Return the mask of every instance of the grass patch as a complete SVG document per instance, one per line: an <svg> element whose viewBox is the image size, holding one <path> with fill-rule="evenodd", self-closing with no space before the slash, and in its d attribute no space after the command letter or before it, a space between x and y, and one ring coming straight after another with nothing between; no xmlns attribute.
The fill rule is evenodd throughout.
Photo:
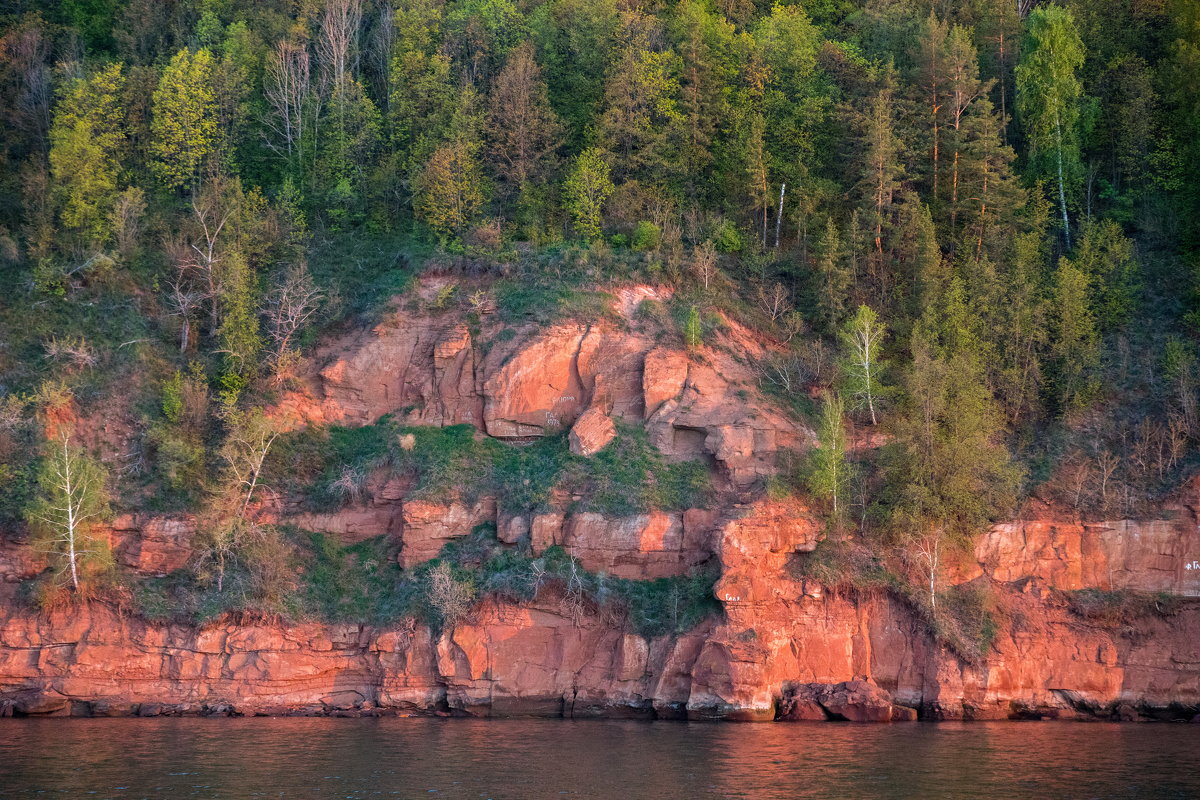
<svg viewBox="0 0 1200 800"><path fill-rule="evenodd" d="M542 277L537 280L518 280L506 279L497 282L494 287L497 311L504 322L509 325L532 322L543 326L566 319L571 319L585 323L612 316L612 296L603 292L581 289L563 284L548 284Z"/></svg>
<svg viewBox="0 0 1200 800"><path fill-rule="evenodd" d="M813 551L795 555L789 564L789 571L793 578L813 581L834 590L865 592L896 591L902 583L900 577L886 567L880 558L862 545L847 541L835 541L826 539L819 542Z"/></svg>
<svg viewBox="0 0 1200 800"><path fill-rule="evenodd" d="M369 318L392 297L406 292L412 287L417 269L434 251L429 244L402 232L364 237L361 231L344 231L326 234L312 245L308 254L308 266L315 282L326 291L332 300L328 313L323 316L325 329L345 320Z"/></svg>
<svg viewBox="0 0 1200 800"><path fill-rule="evenodd" d="M1090 588L1065 593L1071 613L1104 627L1117 628L1132 626L1139 620L1149 617L1167 618L1178 613L1183 602L1182 598L1167 592L1148 593L1129 590L1108 591Z"/></svg>
<svg viewBox="0 0 1200 800"><path fill-rule="evenodd" d="M645 581L621 579L587 571L560 547L552 547L536 557L524 546L508 546L496 540L494 526L483 524L469 535L447 543L437 558L409 570L401 570L385 536L346 546L327 534L285 529L271 531L272 560L242 559L228 565L223 591L217 592L214 583L182 570L164 578L144 579L132 583L133 608L148 621L202 624L227 614L385 626L408 618L429 626L436 632L468 613L470 605L487 596L524 604L545 595L580 613L598 613L624 622L631 630L648 637L685 632L721 609L711 590L718 576L715 565L707 565L682 576Z"/></svg>
<svg viewBox="0 0 1200 800"><path fill-rule="evenodd" d="M470 504L487 495L496 495L507 509L519 513L542 511L549 507L555 488L583 496L580 509L625 517L653 510L677 511L708 504L712 491L709 471L703 461L668 463L638 426L618 424L620 435L604 450L589 459L570 454L566 433L543 437L529 444L507 443L481 435L471 426L403 427L386 416L373 425L356 428L332 427L299 431L279 437L264 471L264 481L303 497L310 510L332 511L357 498L372 470L384 466L411 479L409 496L434 502L462 501Z"/></svg>
<svg viewBox="0 0 1200 800"><path fill-rule="evenodd" d="M584 495L583 509L613 516L629 516L652 510L680 510L707 505L711 494L710 474L706 465L699 461L669 463L650 442L645 431L639 426L618 423L618 437L605 448L590 459L573 459L566 483L567 488L575 493Z"/></svg>
<svg viewBox="0 0 1200 800"><path fill-rule="evenodd" d="M990 653L994 642L1001 629L1006 615L990 585L980 579L969 583L953 586L939 594L939 605L936 614L932 614L932 629L935 636L964 658L973 661Z"/></svg>
<svg viewBox="0 0 1200 800"><path fill-rule="evenodd" d="M552 546L536 558L525 549L507 546L496 540L493 529L485 524L468 536L447 544L438 559L415 569L413 579L419 587L440 563L449 563L455 579L470 587L476 597L493 596L516 602L528 602L538 597L540 592L552 588L566 605L623 617L630 629L642 636L650 637L684 632L721 610L712 590L718 575L715 565L706 565L686 575L650 580L620 579L587 571L561 547ZM438 627L445 623L435 606L427 609L423 621ZM433 595L427 587L419 591L425 596Z"/></svg>
<svg viewBox="0 0 1200 800"><path fill-rule="evenodd" d="M295 611L302 616L328 622L385 624L414 614L412 594L401 591L402 572L387 547L384 536L342 547L335 538L323 533L304 532L298 535L303 537L301 577Z"/></svg>

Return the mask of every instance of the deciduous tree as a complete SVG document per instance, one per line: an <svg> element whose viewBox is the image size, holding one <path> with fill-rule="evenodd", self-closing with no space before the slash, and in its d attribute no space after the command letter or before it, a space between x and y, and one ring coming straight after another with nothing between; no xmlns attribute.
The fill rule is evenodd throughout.
<svg viewBox="0 0 1200 800"><path fill-rule="evenodd" d="M1075 198L1083 174L1080 154L1083 89L1077 74L1084 61L1085 49L1077 31L1072 13L1057 4L1034 9L1027 20L1027 34L1021 61L1016 70L1017 108L1030 150L1030 162L1034 175L1047 178L1055 186L1066 247L1072 246L1068 206Z"/></svg>
<svg viewBox="0 0 1200 800"><path fill-rule="evenodd" d="M52 445L43 461L38 477L39 494L25 514L35 532L37 546L50 555L56 579L66 579L77 596L84 591L88 580L111 565L111 554L105 538L95 527L109 511L106 483L107 475L101 464L70 443L69 437L65 435Z"/></svg>
<svg viewBox="0 0 1200 800"><path fill-rule="evenodd" d="M153 167L162 184L169 189L194 186L198 182L203 166L212 153L218 139L217 108L216 97L212 86L213 60L211 53L205 49L195 50L183 49L176 54L165 69L152 98L151 149L154 159Z"/></svg>

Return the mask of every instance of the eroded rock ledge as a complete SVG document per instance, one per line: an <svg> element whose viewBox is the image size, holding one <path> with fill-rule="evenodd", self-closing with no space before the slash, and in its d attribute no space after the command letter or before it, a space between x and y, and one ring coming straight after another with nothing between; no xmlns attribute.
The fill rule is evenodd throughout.
<svg viewBox="0 0 1200 800"><path fill-rule="evenodd" d="M589 569L628 579L680 575L701 562L715 561L721 574L713 589L723 613L680 635L644 638L595 609L563 603L549 591L527 606L487 599L450 630L436 632L414 623L393 627L220 621L203 627L150 623L100 603L77 610L37 613L18 600L16 584L40 573L45 563L26 546L0 533L0 715L313 714L431 714L585 716L751 720L856 720L1053 718L1190 719L1200 710L1200 486L1192 484L1156 520L1083 523L1049 514L997 525L979 539L973 558L951 566L942 578L951 583L985 582L1002 599L1007 618L983 654L966 658L930 637L929 625L902 601L883 592L840 592L799 576L794 563L816 547L823 530L801 500L763 500L760 478L772 473L779 449L804 450L813 435L750 391L756 382L749 364L769 347L733 325L716 347L690 355L630 332L637 293L616 302L624 325L567 323L478 346L464 324L433 314L397 310L375 329L325 347L303 389L290 392L272 412L293 427L313 423L366 424L389 412L412 425L472 424L485 436L524 438L578 425L571 445L582 455L604 446L617 420L642 426L667 459L703 459L723 497L717 506L616 518L563 505L534 514L505 509L502 497L440 504L406 496L403 480L373 475L364 501L330 514L305 514L278 497L258 509L265 521L281 521L338 536L344 543L385 536L402 567L417 566L482 523L493 524L502 543L527 542L533 554L558 544ZM144 576L165 575L186 565L193 554L194 518L125 515L110 525L114 551L124 567ZM1120 628L1074 614L1064 593L1085 589L1168 593L1179 599L1169 616L1147 614Z"/></svg>

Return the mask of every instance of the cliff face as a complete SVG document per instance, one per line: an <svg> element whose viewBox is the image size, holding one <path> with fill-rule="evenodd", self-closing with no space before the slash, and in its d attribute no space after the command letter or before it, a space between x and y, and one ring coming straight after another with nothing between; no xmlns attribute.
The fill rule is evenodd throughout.
<svg viewBox="0 0 1200 800"><path fill-rule="evenodd" d="M574 509L569 497L535 516L507 509L503 497L447 505L409 498L398 480L375 475L364 502L327 515L303 513L285 497L268 497L257 514L355 541L386 534L405 567L421 563L482 522L494 522L502 542L529 541L535 553L559 544L589 569L631 579L678 575L711 558L721 569L714 591L724 613L681 635L641 638L599 609L566 601L552 586L525 606L485 599L465 620L438 634L416 623L385 630L356 625L217 623L201 628L150 623L102 604L38 614L16 600L16 584L44 567L28 547L0 537L0 714L315 713L431 713L655 716L746 720L843 718L869 720L1100 716L1105 718L1190 717L1200 710L1200 602L1185 599L1200 597L1200 487L1193 485L1156 520L1081 524L1052 515L996 525L979 539L973 556L943 571L943 583L992 585L1004 612L983 655L962 654L937 640L914 607L886 591L833 591L794 568L822 538L822 527L799 500L767 501L755 487L773 470L778 450L807 448L811 434L754 393L753 364L768 348L732 323L713 346L691 355L661 345L633 324L636 304L654 293L641 289L618 295L611 321L524 331L483 348L465 325L449 316L397 310L373 330L326 346L302 389L288 393L272 412L293 428L312 423L365 424L388 412L411 424L471 424L493 437L523 439L574 425L571 447L584 455L604 447L614 419L644 425L653 443L670 459L703 459L709 464L722 500L711 508L617 518ZM113 545L121 564L143 575L165 575L192 558L193 519L126 516L111 525ZM1085 589L1168 592L1177 598L1166 613L1144 613L1120 626L1091 620L1072 610L1064 592Z"/></svg>

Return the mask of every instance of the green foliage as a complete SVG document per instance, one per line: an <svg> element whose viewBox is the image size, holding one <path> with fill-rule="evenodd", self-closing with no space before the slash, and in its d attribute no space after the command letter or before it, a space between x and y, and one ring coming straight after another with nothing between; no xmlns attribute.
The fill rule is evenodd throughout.
<svg viewBox="0 0 1200 800"><path fill-rule="evenodd" d="M833 0L780 4L692 0L637 6L606 0L423 0L373 6L346 32L324 5L69 1L5 19L0 77L0 390L8 397L59 385L70 390L78 417L146 431L114 477L113 493L128 508L194 510L224 496L219 457L234 415L276 402L306 370L260 369L265 340L276 346L277 277L308 270L325 303L285 347L296 366L322 335L373 323L423 270L448 275L468 298L484 280L500 321L471 319L473 338L482 349L564 319L624 326L608 288L650 284L670 299L671 319L649 300L633 323L639 337L683 338L696 361L718 363L732 343L759 336L776 357L755 359L766 395L817 423L812 395L831 386L855 413L887 426L890 446L859 452L864 490L894 535L907 526L965 535L1012 503L1016 457L1035 463L1038 481L1102 456L1131 515L1131 482L1165 491L1195 462L1197 360L1180 324L1196 322L1193 272L1200 193L1187 168L1200 160L1200 17L1193 2L1036 4L1025 20L1007 3L927 4ZM324 508L362 501L383 470L402 471L422 497L499 493L516 508L546 509L553 489L580 494L579 507L627 512L705 502L704 465L668 465L631 430L595 459L573 458L560 435L519 447L456 430L434 433L385 421L355 432L336 427L286 435L267 464L274 484ZM264 529L226 524L208 533L237 540L219 592L206 578L145 586L147 608L184 595L194 619L240 606L265 612L301 613L283 570L321 561L339 582L364 558ZM0 433L0 519L11 525L37 492L38 426L26 421ZM397 608L426 604L427 584L397 578ZM439 581L487 593L487 582L459 564ZM829 465L815 464L812 490L829 498ZM347 598L346 618L364 614L366 589ZM567 583L584 581L566 559L553 560ZM457 314L464 298L444 295L434 305ZM879 336L863 348L864 307ZM225 403L218 415L208 408L209 383ZM712 335L724 318L739 326L730 337ZM182 359L203 362L199 371L176 370ZM827 416L821 440L838 439Z"/></svg>
<svg viewBox="0 0 1200 800"><path fill-rule="evenodd" d="M575 230L586 239L595 239L600 236L604 205L614 189L611 177L611 168L602 151L597 148L592 148L581 153L564 183L563 189L565 209L573 216Z"/></svg>
<svg viewBox="0 0 1200 800"><path fill-rule="evenodd" d="M945 534L970 535L991 519L1008 512L1014 504L1020 475L1002 439L1003 419L983 377L984 360L980 340L973 332L974 318L964 296L961 283L955 280L938 305L931 307L913 333L911 344L912 363L902 383L899 407L890 424L895 440L884 449L885 504L893 526L901 530L941 532Z"/></svg>
<svg viewBox="0 0 1200 800"><path fill-rule="evenodd" d="M1055 272L1050 313L1051 332L1050 355L1056 402L1063 414L1086 406L1095 399L1099 391L1098 369L1100 354L1100 343L1095 320L1089 299L1091 281L1089 276L1064 257Z"/></svg>
<svg viewBox="0 0 1200 800"><path fill-rule="evenodd" d="M717 574L715 570L701 568L683 576L642 581L623 579L610 579L610 589L627 609L629 624L636 633L642 636L651 637L685 632L693 628L706 618L716 615L722 609L713 592Z"/></svg>
<svg viewBox="0 0 1200 800"><path fill-rule="evenodd" d="M151 150L154 156L153 168L162 185L171 190L194 184L198 178L200 170L215 148L218 134L217 100L212 87L214 61L210 51L203 49L192 51L185 48L174 55L164 72L152 99L151 128Z"/></svg>
<svg viewBox="0 0 1200 800"><path fill-rule="evenodd" d="M439 148L434 151L417 179L415 209L417 216L435 231L444 243L461 234L479 211L483 201L482 178L471 147L462 143L452 143Z"/></svg>
<svg viewBox="0 0 1200 800"><path fill-rule="evenodd" d="M818 446L811 452L806 482L813 495L828 502L831 508L831 520L835 528L840 524L847 511L849 487L853 476L854 467L846 459L847 439L844 420L844 402L839 395L827 394L824 399L818 431Z"/></svg>
<svg viewBox="0 0 1200 800"><path fill-rule="evenodd" d="M177 423L181 421L184 412L183 379L182 371L176 370L172 377L163 383L162 402L162 411L168 422Z"/></svg>
<svg viewBox="0 0 1200 800"><path fill-rule="evenodd" d="M259 319L257 311L257 287L245 258L238 252L229 255L225 267L219 300L222 312L222 321L217 333L221 351L224 358L223 385L234 393L247 385L258 369L258 359L262 344L259 332Z"/></svg>
<svg viewBox="0 0 1200 800"><path fill-rule="evenodd" d="M697 349L703 342L703 330L699 311L697 307L694 305L690 307L682 332L685 345L690 349Z"/></svg>
<svg viewBox="0 0 1200 800"><path fill-rule="evenodd" d="M1118 224L1110 220L1084 223L1079 244L1071 262L1089 278L1088 294L1095 298L1091 301L1099 328L1107 331L1119 328L1125 324L1136 309L1140 287L1139 267L1134 251L1134 243L1126 237Z"/></svg>
<svg viewBox="0 0 1200 800"><path fill-rule="evenodd" d="M368 474L382 466L411 479L411 496L442 502L458 499L470 503L487 494L501 498L506 508L516 512L538 512L547 509L555 486L584 497L582 508L623 517L656 509L675 510L705 506L711 490L707 468L700 462L667 463L640 428L619 424L620 435L607 448L589 459L570 454L565 433L543 437L529 445L507 444L479 434L473 426L402 427L386 416L374 425L352 428L332 427L322 430L307 430L281 436L264 469L263 481L305 494L313 508L339 507L355 497L346 481L355 481L360 492Z"/></svg>
<svg viewBox="0 0 1200 800"><path fill-rule="evenodd" d="M720 253L738 253L746 248L746 242L742 233L730 219L722 219L712 232L710 239Z"/></svg>
<svg viewBox="0 0 1200 800"><path fill-rule="evenodd" d="M661 243L662 235L658 226L648 221L639 221L635 227L630 239L630 247L637 251L649 251L658 249Z"/></svg>
<svg viewBox="0 0 1200 800"><path fill-rule="evenodd" d="M112 210L118 192L122 158L126 155L125 110L122 97L125 87L125 77L121 64L112 64L85 78L78 78L70 82L61 90L50 132L50 166L63 225L82 234L89 243L102 245L113 237Z"/></svg>

